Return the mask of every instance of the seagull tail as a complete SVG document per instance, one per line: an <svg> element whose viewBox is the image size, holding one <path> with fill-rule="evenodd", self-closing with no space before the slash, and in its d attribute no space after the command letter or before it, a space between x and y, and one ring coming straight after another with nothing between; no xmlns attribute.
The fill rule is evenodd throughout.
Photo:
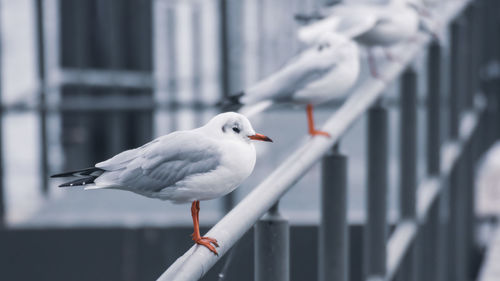
<svg viewBox="0 0 500 281"><path fill-rule="evenodd" d="M72 171L51 175L51 178L70 177L77 177L77 179L59 185L59 187L78 186L84 186L89 184L93 184L95 179L104 173L105 170L99 168L93 167Z"/></svg>
<svg viewBox="0 0 500 281"><path fill-rule="evenodd" d="M219 107L224 111L237 111L242 107L243 103L242 104L241 99L245 94L243 91L236 94L228 96L221 100L215 105Z"/></svg>

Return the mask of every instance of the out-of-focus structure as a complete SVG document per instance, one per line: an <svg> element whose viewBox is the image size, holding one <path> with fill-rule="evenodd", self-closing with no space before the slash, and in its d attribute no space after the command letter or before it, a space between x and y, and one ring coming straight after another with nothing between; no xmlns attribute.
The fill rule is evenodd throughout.
<svg viewBox="0 0 500 281"><path fill-rule="evenodd" d="M3 81L0 141L2 145L0 176L0 280L124 280L191 280L203 276L203 280L456 280L487 280L493 254L483 254L496 241L488 230L497 228L497 213L475 213L475 166L488 147L500 136L499 115L500 5L496 0L453 0L431 1L444 31L442 41L424 34L393 49L397 60L383 64L380 69L385 82L363 75L349 98L322 106L318 117L332 137L308 139L299 134L305 130L287 127L290 123L300 128L303 113L289 108L272 108L255 118L256 127L272 137L279 147L268 152L261 148L256 170L248 183L223 200L201 203L207 217L200 220L214 226L209 233L220 241L220 258L199 247L189 248L190 218L182 216L189 206L173 205L118 191L58 190L48 177L51 172L85 167L171 131L197 127L219 111L214 105L222 96L237 92L273 72L303 47L297 43L295 13L314 13L329 1L179 0L90 0L28 0L2 4L2 40L9 48L3 51ZM30 73L25 79L10 76L11 57L28 56L10 45L16 27L9 15L25 7L30 8L25 24L31 23L31 40L32 60L15 71ZM31 83L33 87L19 91L9 84Z"/></svg>

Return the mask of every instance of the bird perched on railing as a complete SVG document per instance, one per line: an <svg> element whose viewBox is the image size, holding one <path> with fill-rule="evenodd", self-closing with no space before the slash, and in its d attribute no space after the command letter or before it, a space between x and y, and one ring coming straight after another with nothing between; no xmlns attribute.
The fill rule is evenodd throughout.
<svg viewBox="0 0 500 281"><path fill-rule="evenodd" d="M204 126L191 130L174 132L156 139L138 148L125 151L90 168L53 175L52 177L76 177L77 179L61 184L60 187L77 186L83 186L87 189L115 189L131 191L144 196L164 200L169 200L175 203L192 202L191 212L194 226L193 240L198 244L203 245L216 254L217 240L209 237L201 237L199 230L199 200L208 200L223 196L232 191L246 179L252 173L256 159L256 152L252 140L272 142L270 138L255 132L247 118L239 113L229 112L217 115Z"/></svg>
<svg viewBox="0 0 500 281"><path fill-rule="evenodd" d="M319 36L311 46L301 52L277 71L249 88L235 95L230 96L218 104L224 107L233 107L250 106L265 101L269 102L299 104L306 104L309 132L310 136L319 135L329 136L326 132L319 131L315 127L313 119L313 105L344 96L357 80L359 73L359 54L357 45L347 37L329 32L325 32Z"/></svg>
<svg viewBox="0 0 500 281"><path fill-rule="evenodd" d="M320 36L326 32L334 32L342 34L358 42L367 47L368 53L368 61L371 73L373 77L379 77L372 48L377 47L386 48L415 37L420 27L424 30L432 33L428 14L420 0L393 0L386 4L369 3L359 4L339 4L326 8L319 13L311 15L296 15L297 20L309 22L311 20L315 22L302 27L298 31L298 37L300 41L311 44L315 42ZM385 49L388 58L393 59L391 54Z"/></svg>

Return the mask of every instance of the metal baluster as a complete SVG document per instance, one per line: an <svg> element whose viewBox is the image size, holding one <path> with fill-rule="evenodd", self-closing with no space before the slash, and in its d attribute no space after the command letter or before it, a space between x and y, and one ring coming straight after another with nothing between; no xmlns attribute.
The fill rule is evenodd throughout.
<svg viewBox="0 0 500 281"><path fill-rule="evenodd" d="M368 159L367 196L366 221L364 262L365 276L371 279L379 279L384 277L386 273L386 261L387 219L387 196L388 174L388 120L387 111L379 102L369 110L368 117Z"/></svg>
<svg viewBox="0 0 500 281"><path fill-rule="evenodd" d="M483 34L481 22L482 5L482 1L476 1L472 3L472 39L472 71L473 77L472 98L472 102L474 102L474 98L479 89L480 83L481 61L481 54L483 38Z"/></svg>
<svg viewBox="0 0 500 281"><path fill-rule="evenodd" d="M254 261L255 265L255 281L288 281L290 273L289 266L290 257L289 240L289 224L287 220L280 215L278 208L278 203L276 203L261 220L258 221L255 226L255 257Z"/></svg>
<svg viewBox="0 0 500 281"><path fill-rule="evenodd" d="M493 52L493 56L492 58L496 65L500 62L500 24L500 19L499 15L500 11L500 2L492 0L490 8L491 8L492 12L491 16L493 17L492 28ZM500 90L500 84L498 81L498 77L495 77L496 79L493 80L493 87L492 92L494 95L495 99L493 100L495 108L494 115L493 114L494 119L492 123L492 132L490 141L489 145L492 145L500 136L500 128L499 124L500 116L500 96L499 98ZM498 76L498 72L494 75Z"/></svg>
<svg viewBox="0 0 500 281"><path fill-rule="evenodd" d="M242 77L243 65L239 59L242 57L241 48L236 47L243 41L242 37L243 32L240 20L244 13L243 8L244 4L243 1L239 1L219 0L219 26L220 40L219 45L220 51L219 55L220 59L219 70L220 68L220 81L221 97L226 97L237 91L241 90L242 84ZM231 192L223 198L222 207L226 213L232 209L236 203L237 192Z"/></svg>
<svg viewBox="0 0 500 281"><path fill-rule="evenodd" d="M348 262L349 258L348 251L349 239L348 232L347 209L347 157L339 153L338 144L332 148L332 151L324 156L322 162L322 167L321 222L319 230L319 280L324 281L331 280L348 281Z"/></svg>
<svg viewBox="0 0 500 281"><path fill-rule="evenodd" d="M441 144L441 115L440 111L441 107L441 58L441 47L438 42L434 42L430 45L429 49L427 65L428 84L427 103L427 131L428 129L427 138L427 173L430 175L440 175L440 166L441 158L440 160Z"/></svg>
<svg viewBox="0 0 500 281"><path fill-rule="evenodd" d="M484 25L485 29L484 55L485 75L483 83L483 88L487 98L487 106L485 114L485 121L484 136L482 140L482 147L486 150L497 137L496 129L497 119L497 105L496 82L491 76L490 67L496 59L496 53L497 39L495 35L496 20L495 19L495 6L498 0L486 0L483 18L485 22Z"/></svg>
<svg viewBox="0 0 500 281"><path fill-rule="evenodd" d="M463 41L461 41L461 57L462 82L464 83L463 92L463 109L469 109L473 106L472 95L473 89L475 81L474 80L475 75L473 67L473 50L474 46L473 23L474 18L473 9L473 5L470 3L463 16L465 23L464 27L465 31Z"/></svg>
<svg viewBox="0 0 500 281"><path fill-rule="evenodd" d="M400 95L400 177L400 215L402 220L415 220L416 214L417 154L417 113L416 109L417 99L417 79L415 70L410 67L404 73L402 77L402 83ZM417 237L404 260L401 272L401 280L420 280L420 248L416 246L420 241L421 235L417 233Z"/></svg>
<svg viewBox="0 0 500 281"><path fill-rule="evenodd" d="M427 111L427 172L429 176L440 176L441 148L441 116L440 112L441 106L440 104L441 100L441 47L438 42L434 41L429 48L427 67L428 82ZM428 232L426 250L424 255L424 259L427 263L428 280L437 280L441 274L439 271L443 269L442 262L439 258L445 250L442 246L446 241L439 240L439 227L440 223L439 210L442 203L441 199L443 191L436 200L435 204L430 213L428 219Z"/></svg>
<svg viewBox="0 0 500 281"><path fill-rule="evenodd" d="M45 58L44 24L44 19L43 0L36 0L36 19L37 53L37 75L39 85L38 86L39 116L40 151L40 162L41 176L40 180L42 193L46 195L48 192L48 177L49 173L48 160L48 152L47 120L46 99Z"/></svg>
<svg viewBox="0 0 500 281"><path fill-rule="evenodd" d="M452 171L450 183L450 206L449 241L449 281L464 281L465 280L466 273L464 261L465 261L465 247L464 230L465 224L464 220L465 214L465 199L464 201L465 180L464 176L466 172L464 164L464 156L463 153Z"/></svg>
<svg viewBox="0 0 500 281"><path fill-rule="evenodd" d="M450 126L449 136L453 139L458 138L459 128L459 123L461 100L462 86L460 81L462 77L461 77L460 73L462 73L459 68L463 67L460 62L462 61L460 58L461 55L460 50L460 45L463 41L464 30L464 26L463 22L459 19L451 24L451 45L450 70L451 74L450 81L450 95L449 93L450 101L450 114L449 118Z"/></svg>
<svg viewBox="0 0 500 281"><path fill-rule="evenodd" d="M463 190L464 216L463 230L464 250L464 263L466 274L465 278L469 281L474 279L472 263L475 251L474 250L475 217L474 212L475 202L474 177L474 168L475 168L473 156L473 152L474 132L464 150L463 154L464 160L464 177Z"/></svg>
<svg viewBox="0 0 500 281"><path fill-rule="evenodd" d="M2 95L2 79L3 65L1 59L3 53L0 48L0 229L4 226L5 222L6 211L5 207L4 188L4 163L3 158L4 160L3 145L3 121L4 109ZM0 47L2 46L2 37L0 34ZM0 23L2 22L0 17ZM1 30L1 23L0 28Z"/></svg>

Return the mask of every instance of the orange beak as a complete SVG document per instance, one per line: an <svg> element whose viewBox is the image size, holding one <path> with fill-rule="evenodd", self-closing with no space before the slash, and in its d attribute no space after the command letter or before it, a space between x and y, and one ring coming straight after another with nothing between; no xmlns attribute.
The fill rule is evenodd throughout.
<svg viewBox="0 0 500 281"><path fill-rule="evenodd" d="M256 133L255 135L248 136L250 139L255 140L270 142L273 142L270 138L264 135Z"/></svg>

